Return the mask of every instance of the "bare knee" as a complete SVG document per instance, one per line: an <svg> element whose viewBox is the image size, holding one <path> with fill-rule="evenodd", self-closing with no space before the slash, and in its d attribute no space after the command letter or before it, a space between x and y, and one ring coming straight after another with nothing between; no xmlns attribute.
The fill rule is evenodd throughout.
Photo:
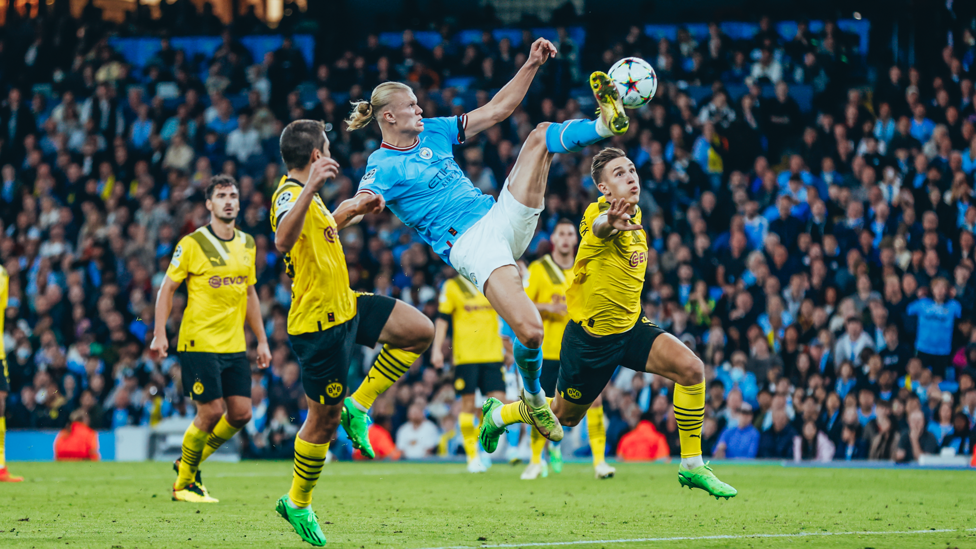
<svg viewBox="0 0 976 549"><path fill-rule="evenodd" d="M563 411L561 414L557 414L557 418L562 426L567 427L575 427L582 421L582 417L578 417L567 412Z"/></svg>
<svg viewBox="0 0 976 549"><path fill-rule="evenodd" d="M430 346L434 338L434 326L430 319L424 316L423 321L418 323L413 331L413 336L411 341L407 346L403 347L403 350L414 353L420 354L426 351Z"/></svg>
<svg viewBox="0 0 976 549"><path fill-rule="evenodd" d="M223 408L220 399L204 403L197 403L197 416L195 422L198 428L207 432L211 432L217 424L223 414Z"/></svg>
<svg viewBox="0 0 976 549"><path fill-rule="evenodd" d="M682 359L681 363L677 369L678 373L677 377L674 381L679 384L685 386L692 386L704 382L704 366L702 361L695 355L689 353L690 356Z"/></svg>
<svg viewBox="0 0 976 549"><path fill-rule="evenodd" d="M529 134L523 146L526 147L536 147L540 146L545 147L547 130L550 125L550 122L542 122L537 125Z"/></svg>
<svg viewBox="0 0 976 549"><path fill-rule="evenodd" d="M250 408L240 408L238 409L229 409L227 413L227 422L237 429L243 428L245 426L249 423L252 417L252 412Z"/></svg>

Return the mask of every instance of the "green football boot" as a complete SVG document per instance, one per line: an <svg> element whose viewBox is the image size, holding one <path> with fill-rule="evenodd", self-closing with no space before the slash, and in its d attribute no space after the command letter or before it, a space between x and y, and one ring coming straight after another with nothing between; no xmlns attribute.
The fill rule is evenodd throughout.
<svg viewBox="0 0 976 549"><path fill-rule="evenodd" d="M508 430L503 426L496 426L492 417L494 410L503 406L502 402L495 398L489 397L485 402L482 409L483 413L480 427L479 440L484 450L488 453L492 453L496 450L500 437Z"/></svg>
<svg viewBox="0 0 976 549"><path fill-rule="evenodd" d="M321 547L326 545L326 540L323 532L319 526L315 512L309 507L302 509L296 509L289 505L289 497L287 493L277 501L276 510L279 515L291 524L300 537L306 542L312 545Z"/></svg>
<svg viewBox="0 0 976 549"><path fill-rule="evenodd" d="M679 465L678 479L681 486L687 486L689 489L696 488L704 490L717 499L723 496L726 500L737 495L737 490L733 487L717 478L707 463L689 471L684 465Z"/></svg>
<svg viewBox="0 0 976 549"><path fill-rule="evenodd" d="M343 408L341 412L341 424L348 436L354 448L360 450L363 455L369 459L375 459L375 453L371 445L368 434L369 426L371 422L367 412L362 411L356 406L351 397L346 397Z"/></svg>
<svg viewBox="0 0 976 549"><path fill-rule="evenodd" d="M561 449L558 445L551 445L549 449L549 465L553 473L558 474L562 472L563 468L563 459Z"/></svg>

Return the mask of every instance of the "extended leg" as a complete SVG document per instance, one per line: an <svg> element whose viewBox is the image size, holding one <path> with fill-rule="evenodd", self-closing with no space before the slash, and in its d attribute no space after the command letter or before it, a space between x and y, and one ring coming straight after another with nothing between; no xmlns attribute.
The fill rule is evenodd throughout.
<svg viewBox="0 0 976 549"><path fill-rule="evenodd" d="M433 339L434 330L431 321L418 310L397 300L377 340L384 345L359 388L349 397L345 399L345 406L341 418L342 424L354 447L361 450L365 457L371 459L376 456L368 439L369 418L366 413L380 395L391 387L399 378L403 376L422 353L426 351Z"/></svg>
<svg viewBox="0 0 976 549"><path fill-rule="evenodd" d="M227 412L221 416L208 437L200 460L200 464L205 461L223 444L239 432L251 420L251 403L250 398L243 396L227 396L225 400Z"/></svg>
<svg viewBox="0 0 976 549"><path fill-rule="evenodd" d="M670 334L663 334L655 339L646 363L646 371L664 376L675 382L674 398L674 410L679 430L682 460L679 469L679 482L684 486L700 488L717 497L733 497L738 493L734 488L718 479L707 465L702 462L701 435L704 416L705 398L704 367L700 359L679 340Z"/></svg>

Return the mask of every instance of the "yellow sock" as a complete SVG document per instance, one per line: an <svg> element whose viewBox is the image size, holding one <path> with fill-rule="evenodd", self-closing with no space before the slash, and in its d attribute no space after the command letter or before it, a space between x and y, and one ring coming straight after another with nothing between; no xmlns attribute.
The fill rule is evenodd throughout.
<svg viewBox="0 0 976 549"><path fill-rule="evenodd" d="M587 428L594 466L598 465L605 462L606 436L604 421L604 411L602 406L593 407L588 410L586 415L587 419Z"/></svg>
<svg viewBox="0 0 976 549"><path fill-rule="evenodd" d="M207 439L206 445L203 450L200 462L206 461L221 445L238 433L241 430L232 426L226 419L226 415L223 415L214 429Z"/></svg>
<svg viewBox="0 0 976 549"><path fill-rule="evenodd" d="M701 455L701 435L704 415L705 395L705 382L690 386L675 385L674 398L674 410L679 432L681 452L681 458L687 458Z"/></svg>
<svg viewBox="0 0 976 549"><path fill-rule="evenodd" d="M210 434L197 428L192 422L185 432L182 447L182 453L176 485L176 489L181 489L193 482L201 460L203 450Z"/></svg>
<svg viewBox="0 0 976 549"><path fill-rule="evenodd" d="M420 355L416 353L410 352L384 345L380 353L359 388L351 395L355 402L367 410L372 406L378 396L387 390L401 377L405 374Z"/></svg>
<svg viewBox="0 0 976 549"><path fill-rule="evenodd" d="M477 458L478 450L478 439L479 433L474 421L475 417L473 413L465 413L461 412L458 418L465 453L469 462Z"/></svg>
<svg viewBox="0 0 976 549"><path fill-rule="evenodd" d="M533 427L530 428L531 438L531 449L532 453L530 463L537 464L541 463L541 458L546 445L547 439L539 433L539 431Z"/></svg>
<svg viewBox="0 0 976 549"><path fill-rule="evenodd" d="M4 416L0 416L0 469L5 468L5 441L6 421Z"/></svg>
<svg viewBox="0 0 976 549"><path fill-rule="evenodd" d="M502 421L504 425L510 425L516 423L532 424L530 417L530 411L527 405L520 400L515 402L504 405L500 411ZM553 398L547 398L547 402L551 406Z"/></svg>
<svg viewBox="0 0 976 549"><path fill-rule="evenodd" d="M289 497L293 505L300 508L308 507L311 503L313 490L318 480L327 455L329 443L319 444L308 443L296 436L294 448L294 470L292 486L289 492Z"/></svg>

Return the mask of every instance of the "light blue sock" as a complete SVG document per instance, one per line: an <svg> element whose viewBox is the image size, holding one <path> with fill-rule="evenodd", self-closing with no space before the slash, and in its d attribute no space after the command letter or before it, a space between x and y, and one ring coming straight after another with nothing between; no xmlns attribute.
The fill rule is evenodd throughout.
<svg viewBox="0 0 976 549"><path fill-rule="evenodd" d="M599 133L597 128L598 120L571 119L561 123L551 123L546 130L546 143L549 153L560 153L577 152L592 144L599 142L606 138Z"/></svg>
<svg viewBox="0 0 976 549"><path fill-rule="evenodd" d="M541 348L531 349L525 346L516 338L513 347L514 359L523 380L523 385L526 391L533 395L541 393L540 378L543 358Z"/></svg>
<svg viewBox="0 0 976 549"><path fill-rule="evenodd" d="M521 432L521 425L518 425L519 428L509 428L507 432L507 439L509 447L514 448L518 448L520 440Z"/></svg>

